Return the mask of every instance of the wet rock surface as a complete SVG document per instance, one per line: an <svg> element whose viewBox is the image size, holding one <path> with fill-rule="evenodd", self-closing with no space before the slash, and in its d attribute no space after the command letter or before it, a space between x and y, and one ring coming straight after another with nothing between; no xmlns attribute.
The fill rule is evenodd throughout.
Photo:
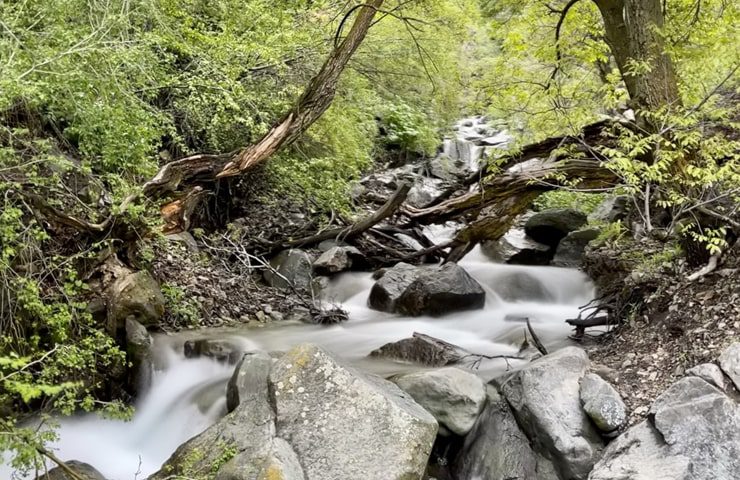
<svg viewBox="0 0 740 480"><path fill-rule="evenodd" d="M611 385L596 374L587 374L581 379L580 394L580 398L584 410L595 424L601 431L606 433L615 431L624 426L627 420L627 413L626 408L619 394Z"/></svg>
<svg viewBox="0 0 740 480"><path fill-rule="evenodd" d="M569 209L551 209L532 215L526 222L524 227L526 234L534 240L541 243L552 247L556 247L560 241L570 233L577 230L587 223L587 216L583 213L577 210Z"/></svg>
<svg viewBox="0 0 740 480"><path fill-rule="evenodd" d="M430 367L439 367L454 364L460 361L470 353L459 347L427 335L415 332L411 338L389 343L371 352L369 356L378 358L410 363Z"/></svg>
<svg viewBox="0 0 740 480"><path fill-rule="evenodd" d="M593 466L599 458L603 443L598 432L582 408L580 400L580 381L585 375L589 367L589 359L583 350L573 347L568 347L534 361L508 377L497 379L504 397L510 404L518 422L527 436L533 440L535 450L551 460L563 478L585 479Z"/></svg>
<svg viewBox="0 0 740 480"><path fill-rule="evenodd" d="M420 405L434 416L440 424L455 434L463 436L470 431L484 406L486 398L486 392L484 384L480 378L474 374L454 367L446 368L403 375L393 378L393 382L410 395Z"/></svg>
<svg viewBox="0 0 740 480"><path fill-rule="evenodd" d="M399 264L388 270L376 283L371 290L368 302L372 309L413 316L428 315L436 316L456 311L470 310L483 308L485 301L485 290L462 268L455 264L450 263L441 266L429 267L415 267L405 264Z"/></svg>

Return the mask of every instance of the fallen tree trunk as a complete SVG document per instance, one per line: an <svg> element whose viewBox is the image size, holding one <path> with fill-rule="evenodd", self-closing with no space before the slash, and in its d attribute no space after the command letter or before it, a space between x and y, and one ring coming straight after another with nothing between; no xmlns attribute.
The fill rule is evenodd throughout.
<svg viewBox="0 0 740 480"><path fill-rule="evenodd" d="M372 214L347 227L331 229L306 237L294 240L281 244L279 248L283 249L288 248L310 246L326 240L336 239L341 240L347 240L358 236L365 232L383 220L394 214L404 202L411 187L409 183L402 183L394 194L387 201L383 206Z"/></svg>

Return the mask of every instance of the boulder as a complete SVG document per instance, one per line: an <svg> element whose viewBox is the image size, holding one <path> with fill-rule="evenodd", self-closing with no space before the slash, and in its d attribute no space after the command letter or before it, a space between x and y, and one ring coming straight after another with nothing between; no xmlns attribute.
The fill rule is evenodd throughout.
<svg viewBox="0 0 740 480"><path fill-rule="evenodd" d="M725 480L736 479L740 469L740 406L736 400L732 399L699 377L685 377L672 385L653 403L650 413L654 426L660 433L674 455L690 458L692 478L696 480Z"/></svg>
<svg viewBox="0 0 740 480"><path fill-rule="evenodd" d="M488 403L465 439L464 443L452 466L453 478L461 480L483 479L488 480L530 479L543 478L537 475L537 459L528 439L520 430L507 402L498 395L493 388L489 387Z"/></svg>
<svg viewBox="0 0 740 480"><path fill-rule="evenodd" d="M117 336L119 332L125 328L125 322L128 317L132 316L140 323L145 326L156 325L163 316L165 309L165 299L157 281L146 271L124 273L114 281L108 292L107 311L107 328L110 335Z"/></svg>
<svg viewBox="0 0 740 480"><path fill-rule="evenodd" d="M426 177L420 177L414 184L408 193L406 201L412 206L418 208L422 208L431 202L443 193L443 189L444 181L437 179Z"/></svg>
<svg viewBox="0 0 740 480"><path fill-rule="evenodd" d="M268 473L275 448L275 416L270 401L270 394L268 382L269 369L261 368L254 368L249 370L251 388L244 390L240 394L238 407L201 433L180 446L164 464L160 471L151 476L148 480L164 480L179 476L188 478L200 472L213 472L213 465L223 463L224 452L229 450L234 456L220 468L225 472L238 470L239 474L234 476L218 473L215 478L219 480L258 480L269 478Z"/></svg>
<svg viewBox="0 0 740 480"><path fill-rule="evenodd" d="M418 479L423 475L437 431L437 421L395 385L378 377L365 374L339 364L328 352L314 345L299 345L288 352L274 365L269 378L277 419L277 434L289 443L300 459L307 480L342 480L360 478L367 480L395 480Z"/></svg>
<svg viewBox="0 0 740 480"><path fill-rule="evenodd" d="M580 399L583 406L584 410L602 432L608 433L617 430L625 425L627 420L627 412L626 407L620 395L611 385L596 374L587 374L581 379L580 386Z"/></svg>
<svg viewBox="0 0 740 480"><path fill-rule="evenodd" d="M470 149L472 145L466 142L454 142L450 151L451 156L446 154L441 154L429 162L430 172L434 177L442 180L451 181L456 181L470 174L469 161L471 157Z"/></svg>
<svg viewBox="0 0 740 480"><path fill-rule="evenodd" d="M386 344L370 353L370 357L380 358L432 367L440 367L456 363L470 354L462 348L427 335L415 332L411 338L403 339L399 341Z"/></svg>
<svg viewBox="0 0 740 480"><path fill-rule="evenodd" d="M526 272L516 271L502 278L493 287L494 291L504 300L508 302L513 302L525 300L533 300L551 302L555 302L555 296L550 292L542 281Z"/></svg>
<svg viewBox="0 0 740 480"><path fill-rule="evenodd" d="M609 445L600 461L589 476L589 480L735 480L740 469L740 404L700 377L690 376L680 380L667 389L652 405L648 420L628 430Z"/></svg>
<svg viewBox="0 0 740 480"><path fill-rule="evenodd" d="M524 228L527 235L536 241L555 248L561 240L568 234L581 228L587 221L587 216L583 213L577 210L571 209L551 209L532 215L526 222Z"/></svg>
<svg viewBox="0 0 740 480"><path fill-rule="evenodd" d="M602 459L595 465L587 480L691 480L688 458L671 455L668 445L664 442L659 433L650 425L647 420L627 430L605 448Z"/></svg>
<svg viewBox="0 0 740 480"><path fill-rule="evenodd" d="M581 407L579 382L586 374L590 362L585 352L579 348L567 347L534 361L513 374L495 381L500 383L502 393L511 406L521 428L533 442L535 450L552 461L563 478L580 480L585 478L599 457L603 444L599 433Z"/></svg>
<svg viewBox="0 0 740 480"><path fill-rule="evenodd" d="M103 474L89 464L73 460L71 461L64 462L65 467L70 471L71 471L78 477L75 478L67 473L65 469L59 466L55 467L44 474L39 475L35 480L105 480Z"/></svg>
<svg viewBox="0 0 740 480"><path fill-rule="evenodd" d="M624 219L627 214L627 210L629 203L629 197L624 195L620 196L609 196L598 206L594 209L592 213L588 215L588 220L591 222L597 222L612 223Z"/></svg>
<svg viewBox="0 0 740 480"><path fill-rule="evenodd" d="M595 228L585 228L569 233L560 242L557 247L555 255L551 263L554 266L569 268L579 268L582 264L582 260L584 252L589 243L597 238L600 234L600 230Z"/></svg>
<svg viewBox="0 0 740 480"><path fill-rule="evenodd" d="M127 358L131 364L131 373L129 377L129 386L133 392L139 393L147 390L151 385L153 370L153 365L151 353L151 349L153 341L146 328L133 317L128 317L125 322L126 340L126 350Z"/></svg>
<svg viewBox="0 0 740 480"><path fill-rule="evenodd" d="M410 395L420 405L433 415L441 425L457 435L464 436L470 431L484 406L486 398L486 391L484 383L478 376L454 367L441 368L443 369L424 371L398 376L393 379L394 383Z"/></svg>
<svg viewBox="0 0 740 480"><path fill-rule="evenodd" d="M735 343L725 350L719 357L719 364L721 368L734 384L736 389L740 390L740 341L739 343Z"/></svg>
<svg viewBox="0 0 740 480"><path fill-rule="evenodd" d="M686 371L686 374L698 377L702 379L721 390L725 391L726 387L724 375L721 369L717 365L710 363L701 364Z"/></svg>
<svg viewBox="0 0 740 480"><path fill-rule="evenodd" d="M312 275L312 269L311 258L306 252L297 249L283 250L275 257L270 262L272 269L265 270L263 274L265 280L269 286L284 289L289 289L291 285L300 290L307 290L310 286Z"/></svg>
<svg viewBox="0 0 740 480"><path fill-rule="evenodd" d="M189 340L184 343L184 354L186 358L197 358L204 357L211 358L220 362L227 362L232 364L236 364L242 355L243 351L240 345L223 339L199 339L195 340Z"/></svg>
<svg viewBox="0 0 740 480"><path fill-rule="evenodd" d="M429 267L414 267L407 264L399 264L390 269L374 284L369 297L369 306L377 310L414 316L427 315L442 315L450 312L483 308L485 301L485 291L465 270L452 262L441 266Z"/></svg>
<svg viewBox="0 0 740 480"><path fill-rule="evenodd" d="M244 354L237 364L232 376L227 384L226 398L227 404L227 412L232 412L242 403L242 399L249 398L250 393L261 388L260 382L263 382L268 376L273 360L267 353L260 351L248 352Z"/></svg>
<svg viewBox="0 0 740 480"><path fill-rule="evenodd" d="M313 267L314 271L320 275L329 275L349 270L353 265L362 264L365 260L363 255L359 250L354 247L348 246L334 246L325 252L314 262Z"/></svg>
<svg viewBox="0 0 740 480"><path fill-rule="evenodd" d="M288 442L278 437L272 439L264 453L255 457L249 452L242 452L236 455L221 467L213 480L306 480L298 457Z"/></svg>
<svg viewBox="0 0 740 480"><path fill-rule="evenodd" d="M198 253L200 250L196 240L189 232L185 231L177 233L173 233L165 235L165 239L171 242L182 245L186 249L192 253Z"/></svg>
<svg viewBox="0 0 740 480"><path fill-rule="evenodd" d="M511 228L501 239L494 241L486 241L481 244L481 249L483 253L496 262L521 265L548 265L553 255L551 247L533 240L527 236L522 228Z"/></svg>

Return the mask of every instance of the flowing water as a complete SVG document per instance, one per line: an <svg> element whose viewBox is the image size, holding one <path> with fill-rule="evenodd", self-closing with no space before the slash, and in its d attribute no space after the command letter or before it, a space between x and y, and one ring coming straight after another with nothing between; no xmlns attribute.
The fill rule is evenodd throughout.
<svg viewBox="0 0 740 480"><path fill-rule="evenodd" d="M415 332L421 332L461 346L472 352L490 355L516 355L524 335L523 318L528 318L544 343L553 348L566 344L569 330L564 320L577 314L579 308L593 297L593 287L585 275L575 270L494 264L475 249L461 264L487 290L485 309L456 313L437 318L425 317L409 318L370 310L365 304L373 281L370 273L348 273L336 276L324 294L326 298L342 305L350 314L347 323L326 327L285 322L258 328L221 329L156 336L154 350L157 368L152 387L138 402L133 420L129 422L106 420L90 415L62 420L59 433L62 440L55 445L58 457L68 460L75 459L92 464L111 480L141 479L156 471L179 445L218 419L225 411L224 396L225 384L234 367L207 359L185 359L181 348L187 339L209 337L227 339L246 350L257 349L280 352L302 342L312 342L323 346L345 360L363 369L386 375L406 370L410 367L390 362L366 359L367 354L385 343L407 338ZM466 364L487 379L516 366L519 361L489 360L478 365ZM10 478L11 470L0 466L0 478Z"/></svg>
<svg viewBox="0 0 740 480"><path fill-rule="evenodd" d="M284 351L299 343L309 342L322 345L347 362L380 375L388 375L412 369L407 365L367 358L368 353L386 343L408 338L417 331L460 346L472 352L487 355L516 355L524 339L525 319L529 318L539 337L551 350L565 344L569 330L563 320L576 316L580 307L594 298L593 286L587 277L578 271L558 268L514 266L492 263L477 248L460 263L487 291L484 309L455 313L440 317L406 317L374 311L367 307L367 300L373 281L370 273L347 273L334 277L323 295L325 301L337 303L349 312L349 321L329 327L283 322L252 328L217 329L156 336L153 348L156 369L151 388L141 396L131 422L107 420L91 415L62 419L58 431L61 440L54 445L58 458L90 463L111 480L140 480L155 472L180 444L206 428L225 413L225 384L234 367L208 359L185 359L182 346L188 339L209 337L229 340L244 350ZM447 140L444 146L445 154L464 158L469 167L474 169L487 148L510 138L503 132L493 136L480 117L459 122L456 138ZM462 365L488 379L517 366L521 361L496 359ZM428 229L428 236L435 242L451 237L453 225ZM0 479L25 477L0 464Z"/></svg>

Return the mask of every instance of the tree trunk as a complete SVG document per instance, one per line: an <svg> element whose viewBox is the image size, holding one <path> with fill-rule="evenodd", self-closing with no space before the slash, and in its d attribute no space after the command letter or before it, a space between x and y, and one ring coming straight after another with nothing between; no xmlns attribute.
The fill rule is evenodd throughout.
<svg viewBox="0 0 740 480"><path fill-rule="evenodd" d="M661 0L594 0L601 13L608 43L624 80L633 106L638 112L656 110L666 106L680 106L680 101L673 62L665 52L665 45L660 31L664 26L664 17ZM648 127L650 122L644 122Z"/></svg>

